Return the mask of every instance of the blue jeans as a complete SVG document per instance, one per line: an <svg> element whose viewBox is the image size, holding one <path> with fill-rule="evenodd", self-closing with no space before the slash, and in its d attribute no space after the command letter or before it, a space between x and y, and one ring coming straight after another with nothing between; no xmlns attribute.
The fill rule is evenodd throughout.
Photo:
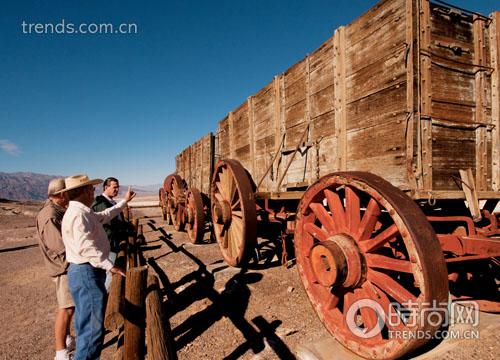
<svg viewBox="0 0 500 360"><path fill-rule="evenodd" d="M89 264L76 264L70 263L68 270L68 283L72 297L75 303L75 313L74 324L77 337L76 342L76 349L74 360L90 360L99 359L103 344L104 336L104 330L103 325L105 308L107 293L104 285L106 274L105 270L95 268Z"/></svg>

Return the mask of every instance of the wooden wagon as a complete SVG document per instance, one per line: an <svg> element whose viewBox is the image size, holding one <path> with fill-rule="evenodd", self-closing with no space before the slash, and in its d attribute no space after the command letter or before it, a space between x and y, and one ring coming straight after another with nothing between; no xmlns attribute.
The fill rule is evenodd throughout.
<svg viewBox="0 0 500 360"><path fill-rule="evenodd" d="M414 350L429 339L415 337L393 338L394 331L436 331L440 324L425 318L425 310L446 310L449 294L452 299L475 299L483 310L499 311L497 284L500 248L499 214L492 213L500 197L500 12L488 17L439 2L400 0L385 0L347 26L340 28L316 50L281 74L221 120L215 135L209 134L176 156L177 172L165 179L162 201L179 229L185 223L193 241L200 241L204 219L211 217L214 233L226 262L233 266L241 266L247 261L257 243L257 228L271 222L282 224L283 233L292 234L298 271L312 304L324 325L347 348L365 357L394 358ZM397 325L385 321L396 305L409 311L418 320L412 323L399 312L400 321ZM367 300L376 306L360 305L360 300ZM211 201L201 200L204 193Z"/></svg>

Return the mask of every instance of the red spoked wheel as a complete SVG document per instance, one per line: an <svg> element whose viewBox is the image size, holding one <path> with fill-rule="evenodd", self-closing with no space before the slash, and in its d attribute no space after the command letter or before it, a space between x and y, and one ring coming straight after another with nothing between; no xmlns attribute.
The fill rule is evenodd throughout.
<svg viewBox="0 0 500 360"><path fill-rule="evenodd" d="M256 246L256 226L257 222L254 195L249 177L241 164L235 160L220 160L215 169L211 186L211 214L213 221L214 233L225 261L231 266L239 266L248 260L249 255Z"/></svg>
<svg viewBox="0 0 500 360"><path fill-rule="evenodd" d="M170 181L166 184L169 185L168 189L168 194L167 203L169 211L171 221L176 231L181 231L184 229L185 221L185 216L186 188L185 183L180 176L176 174L173 174L166 178Z"/></svg>
<svg viewBox="0 0 500 360"><path fill-rule="evenodd" d="M414 336L419 330L433 334L443 322L428 315L432 311L441 316L446 312L448 293L447 271L440 245L432 228L417 205L400 190L378 176L366 172L334 173L323 177L306 191L298 207L294 244L299 274L312 304L322 322L337 340L352 351L364 357L382 359L396 358L415 349L429 340L427 336Z"/></svg>
<svg viewBox="0 0 500 360"><path fill-rule="evenodd" d="M164 180L162 189L163 188L165 195L164 200L163 215L165 222L166 220L167 225L171 225L172 224L172 220L170 215L171 199L170 201L171 195L171 190L174 174L169 174Z"/></svg>
<svg viewBox="0 0 500 360"><path fill-rule="evenodd" d="M190 188L187 194L186 211L186 228L188 236L193 243L200 243L203 239L205 227L205 216L203 200L201 192L195 188Z"/></svg>

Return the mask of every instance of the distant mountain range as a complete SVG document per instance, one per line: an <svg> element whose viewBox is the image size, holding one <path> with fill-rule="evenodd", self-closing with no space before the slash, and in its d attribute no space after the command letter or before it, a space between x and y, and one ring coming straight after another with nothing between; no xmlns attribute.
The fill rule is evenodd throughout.
<svg viewBox="0 0 500 360"><path fill-rule="evenodd" d="M22 172L10 173L0 172L0 198L4 199L21 201L34 200L42 200L47 198L47 188L49 181L55 178L64 176L42 174L27 172ZM141 195L153 194L157 194L160 184L154 184L156 185L138 186L132 185L133 190ZM128 185L121 184L120 193L124 193L127 189ZM100 194L101 188L100 190L95 192Z"/></svg>

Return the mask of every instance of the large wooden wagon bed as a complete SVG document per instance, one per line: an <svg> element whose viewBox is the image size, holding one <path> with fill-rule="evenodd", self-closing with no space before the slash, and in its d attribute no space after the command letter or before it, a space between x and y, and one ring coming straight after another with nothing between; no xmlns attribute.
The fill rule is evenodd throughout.
<svg viewBox="0 0 500 360"><path fill-rule="evenodd" d="M499 311L497 287L499 246L498 214L492 213L500 198L500 11L488 17L438 2L401 0L387 0L381 2L347 26L341 27L317 49L274 79L219 121L215 135L209 134L184 150L176 157L176 174L168 175L160 194L165 213L171 215L178 230L185 225L193 241L200 241L209 219L224 258L230 265L241 266L249 259L256 244L256 228L271 222L282 224L283 234L293 234L297 266L307 292L321 320L332 334L349 349L365 357L394 358L413 350L429 339L390 337L393 331L434 331L440 326L423 318L426 309L446 310L449 292L453 299L475 299L483 310ZM394 311L395 304L409 309L408 302L418 304L410 310L419 320L414 326L404 319L397 325L389 324L384 316ZM358 301L368 300L377 305L376 309ZM373 337L363 336L375 329Z"/></svg>

